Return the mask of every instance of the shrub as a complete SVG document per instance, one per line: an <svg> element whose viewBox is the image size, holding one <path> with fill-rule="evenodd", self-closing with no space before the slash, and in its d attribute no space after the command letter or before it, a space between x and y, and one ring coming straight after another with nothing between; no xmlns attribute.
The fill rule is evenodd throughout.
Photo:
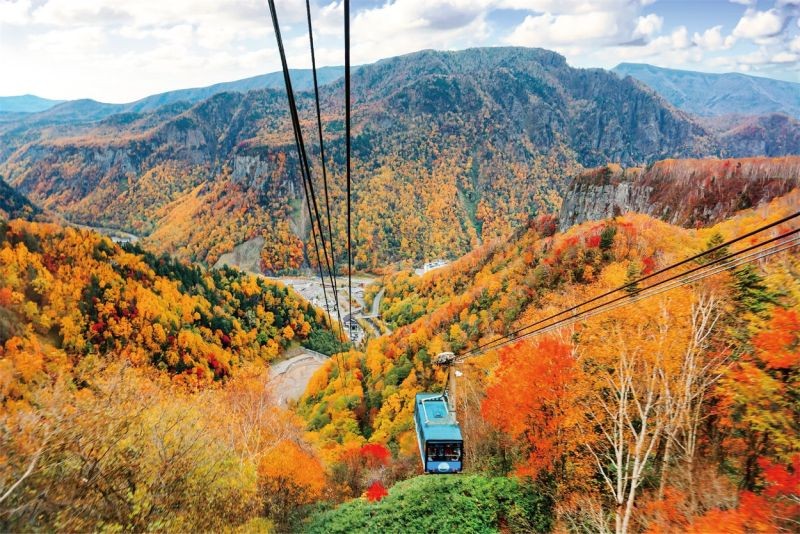
<svg viewBox="0 0 800 534"><path fill-rule="evenodd" d="M515 532L548 532L552 524L552 499L531 483L512 478L490 478L474 475L450 476L425 475L396 484L381 501L371 502L365 499L357 499L344 504L335 509L315 514L308 521L306 528L310 533L387 532L453 532L472 533L495 532L502 528Z"/></svg>

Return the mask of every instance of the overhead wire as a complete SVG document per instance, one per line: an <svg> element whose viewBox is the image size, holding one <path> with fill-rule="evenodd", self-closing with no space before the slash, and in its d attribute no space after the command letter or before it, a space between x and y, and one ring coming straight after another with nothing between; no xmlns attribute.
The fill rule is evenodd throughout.
<svg viewBox="0 0 800 534"><path fill-rule="evenodd" d="M351 97L350 72L351 68L350 57L350 4L349 0L343 0L344 14L345 78L344 80L345 108L345 127L346 133L345 137L346 149L346 185L347 207L347 247L348 269L348 295L349 317L352 326L353 317L352 314L352 270L353 266L352 255L352 246L351 223L352 214L351 205L351 152L352 148L351 143Z"/></svg>
<svg viewBox="0 0 800 534"><path fill-rule="evenodd" d="M576 311L580 308L624 290L635 288L643 282L682 266L689 264L709 255L723 250L731 245L787 222L800 216L800 210L780 219L698 253L676 263L667 266L647 275L598 295L581 303L570 307L532 323L519 328L497 339L478 345L458 357L463 358L479 351L488 350L495 344L506 338L513 339L518 338L527 330L563 315ZM687 273L686 272L658 283L664 283ZM699 268L696 268L687 272L694 272Z"/></svg>
<svg viewBox="0 0 800 534"><path fill-rule="evenodd" d="M680 280L663 287L659 287L652 291L645 291L630 296L623 301L601 306L599 309L590 310L545 326L515 338L506 340L488 350L493 350L521 340L551 332L590 318L639 301L651 297L673 290L679 287L694 283L709 277L745 264L760 260L800 245L800 238L795 238L788 243L775 245L764 250L752 254L748 257L739 259L729 264L717 266L704 272L696 273L685 280Z"/></svg>
<svg viewBox="0 0 800 534"><path fill-rule="evenodd" d="M311 11L310 4L310 0L306 0L307 20L310 49L312 66L312 73L315 101L316 114L319 139L320 155L327 220L329 243L331 258L331 267L332 271L334 300L336 304L337 314L340 325L340 332L343 336L341 316L338 310L339 306L336 267L336 259L332 229L332 220L330 206L330 200L328 184L324 141L323 136L323 129L321 117L320 97L317 73Z"/></svg>
<svg viewBox="0 0 800 534"><path fill-rule="evenodd" d="M315 249L320 273L324 298L330 325L333 331L332 318L326 292L324 276L315 227L315 219L319 230L319 239L328 272L328 277L335 293L336 285L332 273L331 263L329 258L318 208L309 164L298 113L287 60L280 30L280 26L274 0L268 0L269 7L281 61L291 120L295 138L295 142L298 152L300 171L306 197ZM341 320L338 303L334 306L337 312L341 330Z"/></svg>
<svg viewBox="0 0 800 534"><path fill-rule="evenodd" d="M800 232L799 228L739 251L735 252L696 267L688 271L677 274L640 290L621 296L588 309L589 310L573 311L573 316L557 321L553 324L557 324L561 321L567 321L575 317L583 315L619 302L628 302L637 298L642 293L662 285L671 283L678 280L680 286L680 279L719 263L724 263L741 254L754 250L772 242L783 239L788 236ZM564 313L559 313L517 330L513 333L491 341L483 345L481 351L494 349L504 344L506 339L512 341L526 337L528 333L519 333ZM594 299L569 308L573 310L582 307ZM474 349L460 356L459 359L464 358L477 351ZM548 325L542 328L548 328L553 325ZM538 328L535 332L539 332Z"/></svg>

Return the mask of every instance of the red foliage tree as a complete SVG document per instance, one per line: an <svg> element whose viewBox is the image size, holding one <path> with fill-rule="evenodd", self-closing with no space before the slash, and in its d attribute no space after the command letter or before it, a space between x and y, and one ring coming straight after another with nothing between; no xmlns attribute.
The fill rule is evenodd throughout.
<svg viewBox="0 0 800 534"><path fill-rule="evenodd" d="M383 498L388 495L388 491L386 489L380 481L374 481L366 491L366 496L369 501L374 502L380 501Z"/></svg>

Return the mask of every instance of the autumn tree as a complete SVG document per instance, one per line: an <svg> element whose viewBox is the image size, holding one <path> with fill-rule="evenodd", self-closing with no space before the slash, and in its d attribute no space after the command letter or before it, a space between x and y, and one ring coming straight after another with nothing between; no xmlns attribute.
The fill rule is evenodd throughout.
<svg viewBox="0 0 800 534"><path fill-rule="evenodd" d="M259 491L264 502L264 514L274 520L277 528L282 531L289 530L296 513L300 508L311 503L321 496L325 483L324 469L318 459L296 442L284 440L271 449L262 457L258 466Z"/></svg>

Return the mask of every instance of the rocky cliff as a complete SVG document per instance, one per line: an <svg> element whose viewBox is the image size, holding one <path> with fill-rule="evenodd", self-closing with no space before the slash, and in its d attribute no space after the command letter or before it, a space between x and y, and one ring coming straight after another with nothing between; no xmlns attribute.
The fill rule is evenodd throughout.
<svg viewBox="0 0 800 534"><path fill-rule="evenodd" d="M758 205L784 194L800 185L800 157L776 158L708 159L663 160L645 168L622 168L618 166L605 166L582 174L575 179L565 195L559 217L559 229L563 230L585 221L611 218L627 212L645 213L662 219L673 224L689 227L708 225L724 219L736 211Z"/></svg>

